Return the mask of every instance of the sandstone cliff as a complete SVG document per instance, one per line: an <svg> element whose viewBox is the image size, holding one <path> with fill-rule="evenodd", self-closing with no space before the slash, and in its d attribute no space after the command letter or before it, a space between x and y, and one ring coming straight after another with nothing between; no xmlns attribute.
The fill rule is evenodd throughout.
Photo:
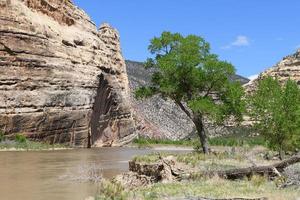
<svg viewBox="0 0 300 200"><path fill-rule="evenodd" d="M299 50L295 53L291 55L285 57L278 63L273 67L261 73L258 78L251 81L247 84L245 86L246 91L250 92L254 90L256 88L258 81L267 76L275 77L282 83L288 80L289 79L296 81L299 86L300 86L300 49L297 49Z"/></svg>
<svg viewBox="0 0 300 200"><path fill-rule="evenodd" d="M129 90L125 64L121 52L118 33L107 24L103 24L98 31L85 13L74 5L70 0L0 0L0 129L8 136L12 136L16 133L21 133L33 139L47 141L53 143L64 143L69 142L74 145L82 145L86 146L90 143L96 146L103 146L120 145L131 140L134 135L134 123L132 117L129 96Z"/></svg>
<svg viewBox="0 0 300 200"><path fill-rule="evenodd" d="M169 100L164 99L159 96L155 96L151 98L143 100L136 100L134 97L133 91L138 87L149 84L151 80L151 74L154 73L150 70L146 70L141 62L126 61L128 75L130 83L132 94L132 102L135 113L135 117L137 124L137 130L140 135L153 138L181 139L191 137L195 132L193 123L179 107L173 102ZM210 135L210 136L214 136L223 134L227 134L239 129L234 129L231 125L221 127L217 127L207 122L206 124L206 128ZM231 77L231 79L240 81L243 84L247 83L249 80L245 78L238 75Z"/></svg>

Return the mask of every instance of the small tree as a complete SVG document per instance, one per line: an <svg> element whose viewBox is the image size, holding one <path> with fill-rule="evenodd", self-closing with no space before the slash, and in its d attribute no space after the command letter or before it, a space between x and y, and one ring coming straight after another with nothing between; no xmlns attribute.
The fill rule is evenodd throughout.
<svg viewBox="0 0 300 200"><path fill-rule="evenodd" d="M149 86L139 88L136 92L136 96L141 98L149 97L153 95L158 94L165 98L172 99L193 122L196 128L202 147L204 153L208 153L208 144L207 135L204 128L204 121L205 117L209 118L212 122L221 123L229 116L234 115L239 121L242 117L242 113L244 109L244 103L241 98L244 93L240 83L231 81L230 82L229 77L235 74L235 68L229 63L224 61L220 61L216 55L210 53L210 46L203 38L193 35L183 36L178 33L163 32L160 37L153 38L148 48L150 52L155 57L147 60L145 66L155 68L151 83Z"/></svg>
<svg viewBox="0 0 300 200"><path fill-rule="evenodd" d="M278 151L281 159L282 159L285 151L294 150L300 147L300 90L295 81L288 80L282 87L278 80L271 77L267 77L259 81L257 90L253 94L250 99L250 112L255 122L255 127L258 132L263 135L271 148Z"/></svg>

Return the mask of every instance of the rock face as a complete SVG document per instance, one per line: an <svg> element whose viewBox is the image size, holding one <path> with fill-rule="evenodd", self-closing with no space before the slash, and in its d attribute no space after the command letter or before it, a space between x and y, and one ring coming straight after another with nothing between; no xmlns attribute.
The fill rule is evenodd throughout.
<svg viewBox="0 0 300 200"><path fill-rule="evenodd" d="M285 57L277 64L273 67L260 74L258 78L251 81L247 84L245 86L246 90L249 92L253 91L256 88L258 81L267 76L275 77L282 83L288 80L289 79L296 81L299 86L300 86L300 49L297 49L299 50L295 53L291 55Z"/></svg>
<svg viewBox="0 0 300 200"><path fill-rule="evenodd" d="M88 146L89 144L97 146L105 146L120 145L129 141L134 137L134 128L129 97L129 90L125 62L121 54L118 32L107 24L103 24L98 31L85 13L79 9L69 0L0 0L0 129L8 136L12 136L16 133L21 133L33 139L47 141L51 143L63 143L70 142L70 144Z"/></svg>
<svg viewBox="0 0 300 200"><path fill-rule="evenodd" d="M135 114L135 118L137 125L137 131L140 135L152 138L164 138L176 140L181 139L187 138L193 136L194 130L194 126L192 122L180 108L172 101L163 99L159 96L155 96L151 98L143 100L136 100L133 93L136 88L149 84L151 80L151 75L153 71L145 69L142 63L138 62L130 61L126 61L128 75L131 89L132 93L132 102ZM206 128L209 133L209 135L214 136L222 134L227 134L233 130L231 126L218 127L211 125L213 124L206 123ZM235 75L230 79L239 81L243 84L247 83L249 80L241 76Z"/></svg>

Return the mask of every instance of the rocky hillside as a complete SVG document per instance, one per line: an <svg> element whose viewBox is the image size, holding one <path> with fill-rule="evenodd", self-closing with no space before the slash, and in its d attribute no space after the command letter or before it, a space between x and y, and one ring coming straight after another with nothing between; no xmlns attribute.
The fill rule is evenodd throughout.
<svg viewBox="0 0 300 200"><path fill-rule="evenodd" d="M258 78L252 81L245 85L246 90L249 92L253 91L256 87L259 80L266 76L270 76L278 78L279 82L284 82L288 80L289 79L296 81L300 87L300 48L297 52L291 55L285 57L278 63L273 67L260 74Z"/></svg>
<svg viewBox="0 0 300 200"><path fill-rule="evenodd" d="M90 144L97 146L104 146L119 145L130 141L134 135L134 125L129 98L129 90L125 62L121 54L119 38L117 31L106 24L102 25L99 30L84 12L78 8L69 0L0 0L0 130L10 137L19 132L33 139L47 141L51 143L67 143L86 146Z"/></svg>
<svg viewBox="0 0 300 200"><path fill-rule="evenodd" d="M146 85L151 81L151 77L152 71L144 68L142 63L138 62L130 61L126 61L127 69L130 85L132 92L132 100L136 118L137 124L137 129L140 135L157 138L180 139L188 137L194 132L194 127L192 122L186 115L176 104L169 100L165 100L158 96L155 96L149 99L137 101L134 97L133 93L134 89L141 86ZM211 125L207 122L206 127L210 134L210 135L214 135L225 134L232 130L230 127L216 127ZM247 83L249 80L243 77L237 75L230 78L233 80L239 80L243 84Z"/></svg>

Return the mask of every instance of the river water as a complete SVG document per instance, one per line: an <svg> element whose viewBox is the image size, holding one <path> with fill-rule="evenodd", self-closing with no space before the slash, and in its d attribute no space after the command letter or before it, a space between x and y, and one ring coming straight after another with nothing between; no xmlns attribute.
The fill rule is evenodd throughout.
<svg viewBox="0 0 300 200"><path fill-rule="evenodd" d="M154 151L155 150L128 148L107 148L85 149L81 149L57 151L31 152L0 152L0 200L83 200L90 196L94 196L97 192L97 184L89 182L73 181L62 177L68 177L68 175L74 173L74 177L82 166L95 166L100 167L105 178L110 178L122 172L128 171L128 161L135 155L143 155ZM176 153L183 152L174 150Z"/></svg>

